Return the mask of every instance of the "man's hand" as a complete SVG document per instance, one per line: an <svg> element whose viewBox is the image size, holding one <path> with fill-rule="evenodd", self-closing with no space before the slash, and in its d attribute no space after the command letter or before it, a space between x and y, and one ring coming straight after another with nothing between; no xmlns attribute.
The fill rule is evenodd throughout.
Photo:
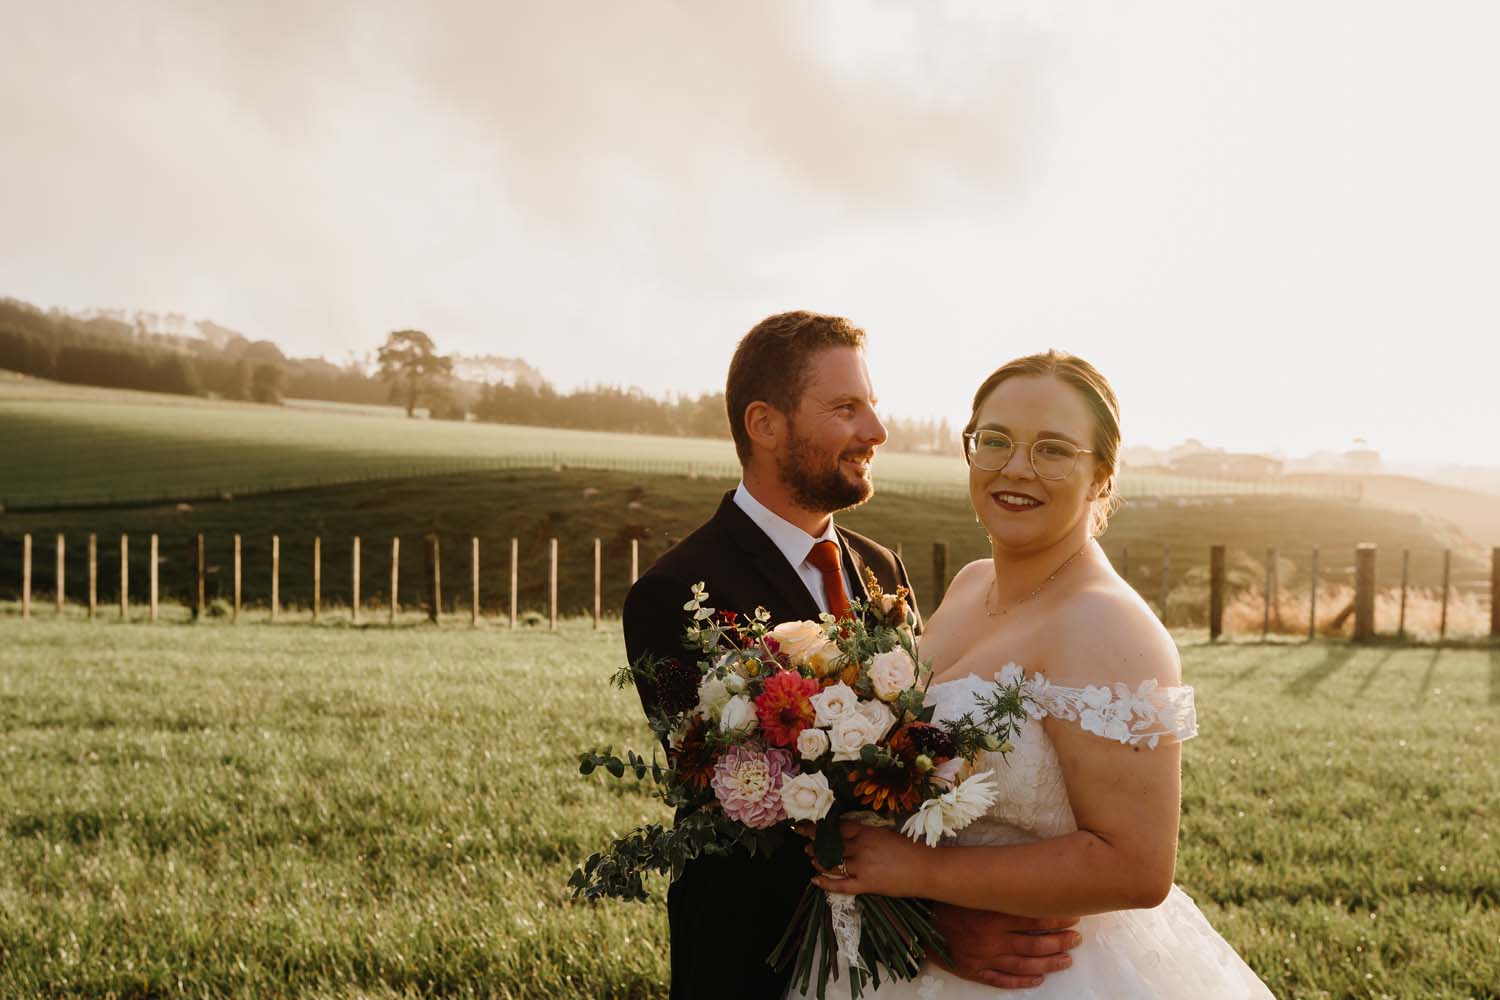
<svg viewBox="0 0 1500 1000"><path fill-rule="evenodd" d="M939 903L934 908L934 925L946 940L953 960L947 970L965 979L1004 989L1022 989L1041 985L1046 975L1066 969L1073 963L1067 952L1082 943L1082 936L1071 928L1079 922L1077 918L1038 919L971 909Z"/></svg>

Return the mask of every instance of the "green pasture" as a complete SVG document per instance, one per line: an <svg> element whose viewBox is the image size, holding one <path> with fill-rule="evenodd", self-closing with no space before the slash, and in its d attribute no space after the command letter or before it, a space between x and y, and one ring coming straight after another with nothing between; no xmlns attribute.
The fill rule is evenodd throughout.
<svg viewBox="0 0 1500 1000"><path fill-rule="evenodd" d="M662 808L629 784L576 774L576 753L600 744L647 746L635 698L605 683L622 654L619 632L570 621L557 636L531 630L119 624L17 619L13 606L0 612L0 997L665 997L666 945L662 904L574 905L564 885L575 861ZM1184 648L1186 678L1198 691L1202 735L1186 747L1179 881L1280 998L1494 998L1500 978L1500 803L1500 651L1256 644Z"/></svg>
<svg viewBox="0 0 1500 1000"><path fill-rule="evenodd" d="M294 400L282 407L49 383L0 371L0 504L12 508L190 499L477 469L571 466L607 470L738 478L738 466L731 442L722 440L410 419L398 407L353 406ZM966 474L960 456L885 453L878 457L878 476L888 489L918 496L962 498ZM1326 495L1332 487L1316 484L1211 483L1167 475L1126 477L1122 487L1127 495L1246 494L1264 492Z"/></svg>

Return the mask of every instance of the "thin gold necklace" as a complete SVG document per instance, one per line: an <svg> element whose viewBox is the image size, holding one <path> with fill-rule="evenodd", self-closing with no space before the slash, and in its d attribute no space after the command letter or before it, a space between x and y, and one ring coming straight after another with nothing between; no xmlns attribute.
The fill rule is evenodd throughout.
<svg viewBox="0 0 1500 1000"><path fill-rule="evenodd" d="M1009 607L995 610L991 610L991 597L993 596L998 604L997 581L992 579L986 594L985 610L988 617L1002 617L1035 597L1087 549L1089 543L1086 544L1067 559L1032 592Z"/></svg>

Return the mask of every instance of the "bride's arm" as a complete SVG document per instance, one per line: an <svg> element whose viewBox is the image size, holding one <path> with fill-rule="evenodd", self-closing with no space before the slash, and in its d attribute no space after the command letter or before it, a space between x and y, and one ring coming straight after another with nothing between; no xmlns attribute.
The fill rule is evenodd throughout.
<svg viewBox="0 0 1500 1000"><path fill-rule="evenodd" d="M1168 738L1152 750L1145 745L1127 745L1086 731L1076 722L1048 718L1044 723L1055 747L1078 828L1075 833L1023 845L928 848L890 830L846 824L846 865L855 876L849 880L818 879L826 889L929 898L962 906L1034 917L1071 916L1156 905L1164 899L1173 881L1180 802L1180 745ZM1082 602L1060 643L1051 681L1068 687L1124 681L1133 689L1149 678L1166 687L1180 684L1180 667L1171 637L1155 622L1115 598Z"/></svg>

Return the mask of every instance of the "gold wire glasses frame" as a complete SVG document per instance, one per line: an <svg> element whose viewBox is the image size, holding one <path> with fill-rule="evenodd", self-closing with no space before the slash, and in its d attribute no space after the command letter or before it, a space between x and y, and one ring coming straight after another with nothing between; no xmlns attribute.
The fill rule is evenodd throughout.
<svg viewBox="0 0 1500 1000"><path fill-rule="evenodd" d="M1093 454L1092 450L1078 448L1070 443L1059 439L1040 439L1030 443L1029 458L1033 469L1039 478L1050 480L1062 480L1072 473L1080 455ZM1000 471L1010 460L1016 447L1028 443L1014 440L1002 432L983 430L963 434L966 458L975 466L985 471Z"/></svg>

